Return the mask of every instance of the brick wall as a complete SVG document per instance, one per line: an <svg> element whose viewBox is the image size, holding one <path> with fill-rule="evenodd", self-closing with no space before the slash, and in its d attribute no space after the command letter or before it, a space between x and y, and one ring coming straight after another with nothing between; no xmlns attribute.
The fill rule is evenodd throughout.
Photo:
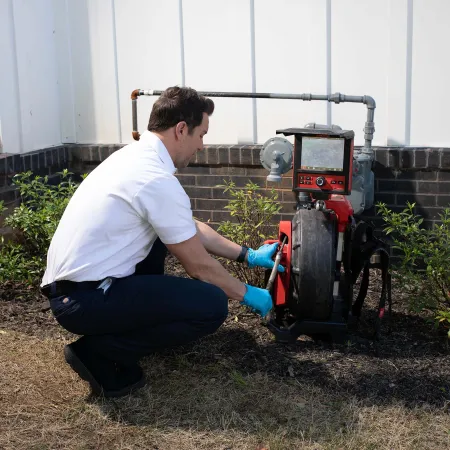
<svg viewBox="0 0 450 450"><path fill-rule="evenodd" d="M439 219L439 215L445 206L450 206L450 149L398 148L375 148L375 202L381 201L387 204L391 209L399 211L405 207L407 201L417 203L416 212L424 217L426 227ZM292 191L292 171L284 175L281 184L270 183L266 181L267 171L262 168L259 160L260 146L209 146L203 154L199 154L193 164L180 171L179 178L191 199L196 216L215 224L229 217L229 213L224 209L229 196L216 186L223 183L224 179L234 181L240 188L249 180L267 188L276 187L282 206L281 214L275 220L290 220L294 213L294 197ZM379 227L381 222L374 207L364 213L361 217Z"/></svg>
<svg viewBox="0 0 450 450"><path fill-rule="evenodd" d="M238 187L243 187L249 179L265 188L275 187L278 192L282 207L281 213L274 221L290 220L294 212L293 194L291 190L291 173L284 174L281 185L266 182L267 171L260 166L259 155L261 146L218 146L212 145L206 147L204 152L200 152L190 166L179 171L178 177L191 199L195 216L214 225L230 217L225 207L229 198L218 185L223 184L224 180L233 180ZM423 215L426 225L430 225L439 219L439 214L445 206L450 205L450 148L391 148L381 147L375 149L376 161L374 170L375 174L375 201L383 201L393 209L401 210L408 201L417 202L417 213ZM66 167L77 173L89 172L122 145L108 145L90 146L70 145L22 155L0 155L0 199L12 205L17 199L17 194L11 186L11 181L14 174L25 170L31 170L42 175L51 175ZM381 222L374 208L364 213L363 217L379 226Z"/></svg>
<svg viewBox="0 0 450 450"><path fill-rule="evenodd" d="M51 177L69 165L69 148L65 146L60 146L19 155L13 155L5 153L0 155L0 201L3 201L5 206L7 207L6 214L0 215L0 235L4 235L7 239L10 235L10 230L3 228L3 220L5 215L9 213L13 207L19 204L19 198L17 190L14 187L12 181L15 174L28 171L31 171L37 175L47 175Z"/></svg>
<svg viewBox="0 0 450 450"><path fill-rule="evenodd" d="M200 153L196 156L196 160L188 167L179 171L178 177L191 199L195 217L208 222L215 226L222 221L230 219L230 214L225 208L231 194L223 192L223 188L217 187L227 181L233 181L237 187L244 187L246 183L250 181L264 188L273 188L278 192L278 197L282 204L281 214L275 217L273 221L286 220L291 220L294 210L293 194L291 188L291 180L292 172L283 175L282 183L270 183L266 181L268 173L261 165L259 158L260 146L246 146L242 147L236 146L227 147L223 146L209 146L204 153Z"/></svg>
<svg viewBox="0 0 450 450"><path fill-rule="evenodd" d="M376 179L375 194L375 200L385 202L391 209L399 211L405 207L407 201L416 203L416 213L421 215L425 219L424 223L428 226L439 220L439 216L444 207L450 206L450 149L427 149L421 148L395 149L377 148L376 153L376 162L374 170ZM374 207L372 210L364 212L366 217L374 217Z"/></svg>

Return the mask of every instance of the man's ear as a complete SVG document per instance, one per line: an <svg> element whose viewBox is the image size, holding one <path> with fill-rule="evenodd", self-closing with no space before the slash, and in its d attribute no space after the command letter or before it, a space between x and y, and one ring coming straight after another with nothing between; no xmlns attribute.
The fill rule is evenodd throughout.
<svg viewBox="0 0 450 450"><path fill-rule="evenodd" d="M188 127L186 122L184 121L182 121L178 123L175 128L176 138L179 139L183 139L188 133Z"/></svg>

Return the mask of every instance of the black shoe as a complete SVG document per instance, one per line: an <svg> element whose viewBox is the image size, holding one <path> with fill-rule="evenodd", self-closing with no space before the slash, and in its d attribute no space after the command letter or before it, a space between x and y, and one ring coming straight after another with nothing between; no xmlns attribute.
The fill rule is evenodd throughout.
<svg viewBox="0 0 450 450"><path fill-rule="evenodd" d="M137 366L132 370L117 370L115 364L111 361L107 361L106 365L104 360L100 362L98 357L92 358L83 357L82 352L76 347L82 343L78 341L64 347L65 360L71 367L81 378L89 383L93 394L106 397L120 397L126 395L146 385L145 380L141 367ZM104 370L107 364L109 370Z"/></svg>

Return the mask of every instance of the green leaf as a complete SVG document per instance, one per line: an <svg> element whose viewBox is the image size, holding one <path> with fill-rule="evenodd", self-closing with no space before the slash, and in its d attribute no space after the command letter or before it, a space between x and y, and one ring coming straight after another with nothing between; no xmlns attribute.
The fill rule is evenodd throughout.
<svg viewBox="0 0 450 450"><path fill-rule="evenodd" d="M22 203L11 212L4 222L20 235L20 240L8 242L0 247L0 281L6 280L39 283L45 269L46 253L52 237L69 200L79 186L70 179L71 174L66 168L62 173L63 182L59 185L53 186L48 184L48 176L41 177L32 175L31 171L15 175L12 182L18 187ZM0 211L2 206L0 202Z"/></svg>

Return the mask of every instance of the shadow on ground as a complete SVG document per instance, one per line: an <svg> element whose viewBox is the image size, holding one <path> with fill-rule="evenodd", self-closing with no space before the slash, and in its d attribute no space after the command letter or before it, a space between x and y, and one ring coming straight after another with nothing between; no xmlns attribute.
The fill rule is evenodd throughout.
<svg viewBox="0 0 450 450"><path fill-rule="evenodd" d="M194 426L202 425L205 429L228 426L248 431L253 426L255 431L265 427L273 428L274 424L285 427L284 433L299 432L299 422L312 438L317 438L320 433L348 432L358 421L353 405L364 408L380 407L395 408L401 406L405 411L417 408L446 412L450 403L450 356L436 343L430 343L430 337L419 332L421 326L429 326L417 319L417 334L406 343L400 326L383 340L379 356L375 356L370 346L355 345L339 346L322 345L309 340L299 340L295 345L283 345L275 343L263 328L244 329L248 322L244 322L242 326L230 319L220 331L198 343L179 350L151 356L143 362L149 381L148 387L124 400L90 400L101 407L111 418L135 425ZM394 325L403 322L402 314L395 314L391 320Z"/></svg>
<svg viewBox="0 0 450 450"><path fill-rule="evenodd" d="M257 449L257 443L264 442L270 450L334 448L447 448L449 423L450 356L438 336L430 332L430 326L423 318L404 313L397 304L391 321L392 333L384 334L376 355L373 345L362 342L330 346L302 337L293 345L278 344L256 315L237 305L231 305L229 318L217 333L189 346L151 356L142 361L149 382L147 387L124 398L113 400L85 397L88 388L63 362L62 352L63 342L74 337L62 331L48 312L37 311L36 304L14 297L0 302L0 322L10 347L5 357L0 395L7 408L0 413L0 427L10 431L0 439L0 448L42 448L113 448L122 447L162 449ZM370 308L364 311L361 331L353 337L369 337L373 312ZM14 329L22 332L17 340L9 331Z"/></svg>

